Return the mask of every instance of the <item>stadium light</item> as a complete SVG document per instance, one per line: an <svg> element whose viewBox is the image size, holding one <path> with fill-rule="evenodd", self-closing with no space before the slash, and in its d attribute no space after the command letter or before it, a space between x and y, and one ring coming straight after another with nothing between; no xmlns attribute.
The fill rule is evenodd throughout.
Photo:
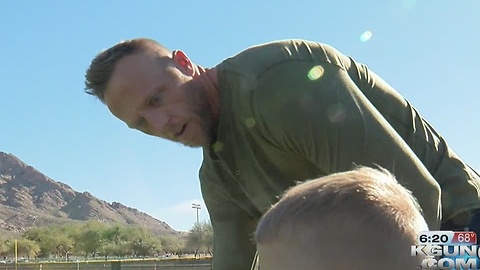
<svg viewBox="0 0 480 270"><path fill-rule="evenodd" d="M198 225L199 221L199 212L198 212L201 208L200 204L192 203L192 208L196 209L196 222Z"/></svg>

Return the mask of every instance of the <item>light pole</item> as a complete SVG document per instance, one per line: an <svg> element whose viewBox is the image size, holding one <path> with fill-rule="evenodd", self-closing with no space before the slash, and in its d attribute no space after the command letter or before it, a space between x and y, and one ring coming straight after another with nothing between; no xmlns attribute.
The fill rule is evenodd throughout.
<svg viewBox="0 0 480 270"><path fill-rule="evenodd" d="M192 203L192 208L196 209L196 221L198 225L199 222L199 212L198 212L201 208L200 204L198 204Z"/></svg>

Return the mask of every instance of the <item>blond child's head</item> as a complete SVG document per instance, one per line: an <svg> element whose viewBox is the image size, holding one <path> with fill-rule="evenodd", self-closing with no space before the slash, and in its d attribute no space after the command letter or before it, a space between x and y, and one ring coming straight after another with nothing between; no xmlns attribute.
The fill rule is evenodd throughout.
<svg viewBox="0 0 480 270"><path fill-rule="evenodd" d="M259 254L261 270L297 269L301 270L334 269L415 269L420 263L421 258L410 256L410 247L416 243L417 234L428 229L427 225L421 214L419 206L410 192L398 183L392 175L385 170L362 167L351 171L338 173L301 183L287 191L284 195L260 220L255 235Z"/></svg>

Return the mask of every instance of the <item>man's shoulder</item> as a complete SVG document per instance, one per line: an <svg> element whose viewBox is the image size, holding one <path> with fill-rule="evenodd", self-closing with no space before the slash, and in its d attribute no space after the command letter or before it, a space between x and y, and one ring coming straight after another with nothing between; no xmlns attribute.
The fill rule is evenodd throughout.
<svg viewBox="0 0 480 270"><path fill-rule="evenodd" d="M322 45L319 43L306 40L294 39L290 39L288 40L280 40L259 44L249 47L235 55L224 60L218 67L222 70L226 69L229 70L235 70L239 71L248 70L254 73L260 73L275 64L294 59L305 59L310 57L308 55L315 51L311 49Z"/></svg>
<svg viewBox="0 0 480 270"><path fill-rule="evenodd" d="M308 70L320 64L339 66L339 61L348 61L334 48L326 44L305 40L293 39L276 41L253 46L232 57L225 60L219 66L218 77L223 115L227 115L230 117L224 117L228 122L236 121L240 123L246 119L254 117L276 119L279 114L278 110L289 107L288 111L298 109L291 104L292 97L302 97L302 91L307 91L309 87L302 87L293 83L308 78Z"/></svg>
<svg viewBox="0 0 480 270"><path fill-rule="evenodd" d="M285 65L294 64L300 62L309 62L313 66L319 63L329 63L344 68L349 65L349 58L344 55L332 46L322 43L313 41L298 39L290 39L288 40L281 40L255 45L250 47L235 55L224 60L216 67L218 72L219 80L228 86L239 84L243 88L247 83L247 87L251 87L251 83L255 83L261 79L262 75L279 65Z"/></svg>
<svg viewBox="0 0 480 270"><path fill-rule="evenodd" d="M262 82L263 75L270 71L275 71L277 77L282 76L288 77L295 74L278 74L275 68L282 65L292 66L292 68L299 63L307 63L313 66L319 63L331 63L341 58L338 51L331 46L321 43L307 40L297 39L289 39L270 42L252 46L237 54L224 60L216 67L219 81L219 85L222 90L229 89L239 94L250 94L248 90L255 89L258 84Z"/></svg>

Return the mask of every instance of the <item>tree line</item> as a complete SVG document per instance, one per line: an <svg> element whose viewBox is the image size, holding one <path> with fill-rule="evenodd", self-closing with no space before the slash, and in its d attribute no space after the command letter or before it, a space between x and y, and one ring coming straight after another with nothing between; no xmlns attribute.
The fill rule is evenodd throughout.
<svg viewBox="0 0 480 270"><path fill-rule="evenodd" d="M168 254L193 254L197 256L200 252L212 254L213 236L213 230L210 222L203 222L194 224L191 230L185 234L175 234L155 235L143 228L94 221L90 221L82 224L77 223L35 228L31 228L17 237L10 237L0 236L0 259L14 258L15 254L15 241L18 256L31 260L41 258L61 258L67 260L72 257L94 258L102 256L106 259L110 257L156 257Z"/></svg>

